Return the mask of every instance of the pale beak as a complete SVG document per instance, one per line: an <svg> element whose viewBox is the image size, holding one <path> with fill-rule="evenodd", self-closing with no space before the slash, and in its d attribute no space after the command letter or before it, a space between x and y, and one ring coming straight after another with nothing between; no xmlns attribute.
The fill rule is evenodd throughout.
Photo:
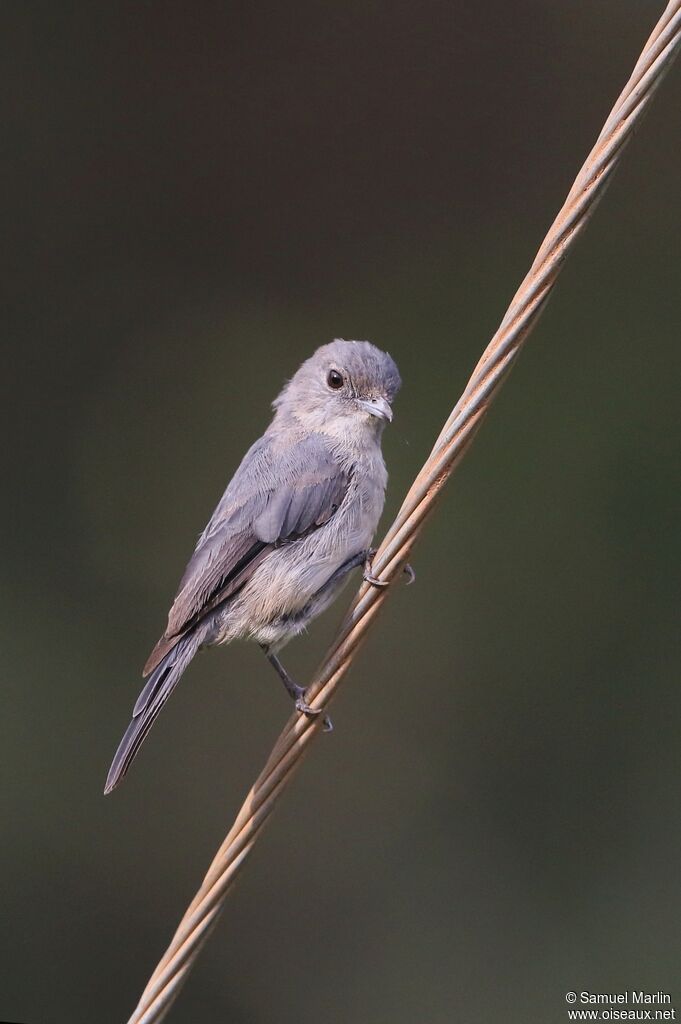
<svg viewBox="0 0 681 1024"><path fill-rule="evenodd" d="M387 400L383 396L372 399L364 400L359 400L359 405L366 411L373 416L392 422L393 416L392 408Z"/></svg>

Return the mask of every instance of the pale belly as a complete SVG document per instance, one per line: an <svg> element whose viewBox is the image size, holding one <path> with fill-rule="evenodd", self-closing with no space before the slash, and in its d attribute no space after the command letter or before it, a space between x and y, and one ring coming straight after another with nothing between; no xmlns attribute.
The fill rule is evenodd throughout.
<svg viewBox="0 0 681 1024"><path fill-rule="evenodd" d="M330 605L348 581L348 573L329 583L334 574L351 559L369 548L382 510L382 500L373 502L372 508L356 499L349 503L348 510L307 537L272 551L255 572L250 580L217 618L213 643L223 643L239 637L249 637L272 647L280 647L301 631Z"/></svg>

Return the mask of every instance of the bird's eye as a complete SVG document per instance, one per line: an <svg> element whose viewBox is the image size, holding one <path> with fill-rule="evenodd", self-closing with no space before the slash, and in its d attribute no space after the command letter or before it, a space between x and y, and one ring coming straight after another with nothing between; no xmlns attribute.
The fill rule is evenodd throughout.
<svg viewBox="0 0 681 1024"><path fill-rule="evenodd" d="M340 372L334 369L331 369L327 377L327 383L330 388L337 390L343 386L343 378Z"/></svg>

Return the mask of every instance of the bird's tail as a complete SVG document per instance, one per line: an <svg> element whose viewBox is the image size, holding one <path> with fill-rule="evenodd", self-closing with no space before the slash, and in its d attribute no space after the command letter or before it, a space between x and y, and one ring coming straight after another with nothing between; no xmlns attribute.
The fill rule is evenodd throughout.
<svg viewBox="0 0 681 1024"><path fill-rule="evenodd" d="M177 644L168 652L149 677L133 709L133 717L118 747L109 771L104 790L105 795L110 793L119 783L127 772L141 745L160 711L203 641L203 631L196 627L191 633L178 640Z"/></svg>

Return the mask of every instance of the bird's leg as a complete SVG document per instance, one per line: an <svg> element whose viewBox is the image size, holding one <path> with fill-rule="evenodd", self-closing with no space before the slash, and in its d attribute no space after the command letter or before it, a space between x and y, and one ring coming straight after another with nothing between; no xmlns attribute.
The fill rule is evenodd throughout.
<svg viewBox="0 0 681 1024"><path fill-rule="evenodd" d="M295 702L296 710L310 717L315 717L321 713L321 709L312 708L305 700L305 689L294 681L287 672L277 655L271 652L266 644L261 644L262 649L282 681L289 695ZM325 715L324 722L324 731L332 731L333 726L329 718Z"/></svg>
<svg viewBox="0 0 681 1024"><path fill-rule="evenodd" d="M323 590L337 582L354 569L360 566L365 566L368 556L366 551L363 550L352 556L341 565L324 584Z"/></svg>
<svg viewBox="0 0 681 1024"><path fill-rule="evenodd" d="M379 580L372 572L372 560L376 553L376 549L369 549L364 558L364 565L363 580L372 585L378 587L387 587L390 581ZM410 563L406 563L402 570L408 577L407 586L414 582L416 575L414 570Z"/></svg>
<svg viewBox="0 0 681 1024"><path fill-rule="evenodd" d="M312 708L304 701L305 689L294 681L290 676L277 656L264 647L267 658L274 668L282 681L290 697L296 704L297 709L305 714L315 715L320 712Z"/></svg>

